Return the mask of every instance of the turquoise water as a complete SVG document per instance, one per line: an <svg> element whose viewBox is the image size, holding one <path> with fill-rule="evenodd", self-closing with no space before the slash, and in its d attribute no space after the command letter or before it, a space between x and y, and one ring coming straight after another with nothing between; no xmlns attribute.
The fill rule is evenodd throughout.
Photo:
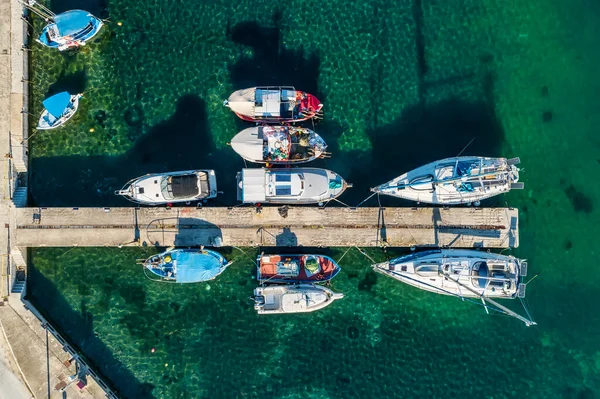
<svg viewBox="0 0 600 399"><path fill-rule="evenodd" d="M595 182L600 163L598 88L600 5L591 2L558 0L504 1L291 1L283 4L268 1L208 2L110 0L105 3L51 2L55 11L83 7L111 21L100 37L77 53L61 54L34 45L31 53L34 114L46 94L65 89L85 92L79 112L63 129L39 133L31 139L31 203L41 206L128 205L111 193L129 179L145 173L186 168L215 168L223 194L213 205L235 204L234 174L245 165L226 144L244 125L221 102L235 89L262 84L291 84L317 95L325 104L325 119L314 127L329 144L333 158L311 164L333 169L355 185L339 199L354 206L367 196L367 188L429 161L458 154L472 140L463 154L521 156L525 188L482 204L509 205L520 209L520 247L511 254L529 259L530 276L541 273L528 287L527 300L538 326L529 328L505 316L487 316L480 307L414 289L369 271L367 259L353 248L341 259L342 272L331 285L347 297L314 314L273 317L255 315L251 301L254 250L225 249L223 254L237 262L213 283L182 286L152 283L134 262L154 252L150 249L39 249L31 251L29 296L125 397L188 398L363 398L367 397L592 398L600 396L600 323L597 312L600 278L594 273L600 188ZM370 250L369 255L379 261L402 252ZM339 260L346 249L325 251ZM382 198L383 204L405 206L410 204Z"/></svg>

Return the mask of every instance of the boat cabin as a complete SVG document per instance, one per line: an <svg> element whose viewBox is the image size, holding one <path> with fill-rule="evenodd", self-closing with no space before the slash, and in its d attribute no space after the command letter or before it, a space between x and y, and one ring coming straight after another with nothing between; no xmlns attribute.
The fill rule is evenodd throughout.
<svg viewBox="0 0 600 399"><path fill-rule="evenodd" d="M257 87L255 91L255 109L254 114L257 119L265 118L266 119L276 118L289 119L294 118L298 111L297 93L294 87Z"/></svg>
<svg viewBox="0 0 600 399"><path fill-rule="evenodd" d="M163 177L161 181L161 192L164 198L169 200L174 199L190 198L198 196L202 192L207 193L209 192L208 177L205 172L200 172L199 175L194 174L170 176Z"/></svg>

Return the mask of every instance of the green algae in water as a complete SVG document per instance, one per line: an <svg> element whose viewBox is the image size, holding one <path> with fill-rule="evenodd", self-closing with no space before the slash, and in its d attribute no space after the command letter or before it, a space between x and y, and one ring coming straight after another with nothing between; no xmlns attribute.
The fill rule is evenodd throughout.
<svg viewBox="0 0 600 399"><path fill-rule="evenodd" d="M528 288L528 303L539 326L527 328L511 318L484 315L483 310L447 297L426 293L371 273L365 258L353 249L341 261L342 271L331 286L346 298L315 314L259 318L248 299L256 283L252 263L237 250L224 250L226 257L240 259L213 283L184 286L148 282L134 260L154 252L150 249L41 249L32 251L28 288L32 298L126 397L201 398L327 398L404 397L582 398L600 396L600 324L597 317L599 277L590 271L598 251L596 235L600 186L593 184L598 168L598 95L597 8L563 0L446 2L418 0L325 2L321 1L256 2L129 2L110 0L94 14L112 19L100 37L78 52L63 54L32 46L32 110L37 115L43 96L56 89L85 87L80 112L62 129L38 134L31 141L31 191L35 206L126 205L111 193L129 179L148 172L201 167L215 168L225 195L212 205L234 204L235 174L244 164L226 144L244 125L221 103L234 89L262 84L291 84L315 94L325 103L325 120L314 127L329 144L334 157L310 165L335 170L355 185L340 199L355 205L368 195L368 188L423 163L457 154L474 138L464 155L521 156L525 189L482 204L508 204L520 209L520 247L512 254L529 259L531 276L544 270ZM368 253L378 261L392 255L374 249ZM382 205L413 205L382 198ZM336 260L346 249L329 251Z"/></svg>

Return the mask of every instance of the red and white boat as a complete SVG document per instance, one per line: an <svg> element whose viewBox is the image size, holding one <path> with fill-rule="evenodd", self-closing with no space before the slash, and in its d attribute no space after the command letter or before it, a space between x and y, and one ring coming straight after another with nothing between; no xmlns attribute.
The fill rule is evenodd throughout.
<svg viewBox="0 0 600 399"><path fill-rule="evenodd" d="M257 259L258 271L257 276L258 280L264 283L272 282L275 283L312 283L330 280L338 274L341 269L337 263L328 256L320 255L300 255L274 254L270 255L260 254Z"/></svg>
<svg viewBox="0 0 600 399"><path fill-rule="evenodd" d="M254 122L299 122L314 118L322 118L322 110L323 104L313 95L288 86L274 87L257 87L239 90L231 94L228 100L224 101L224 105L228 107L239 117L244 120Z"/></svg>

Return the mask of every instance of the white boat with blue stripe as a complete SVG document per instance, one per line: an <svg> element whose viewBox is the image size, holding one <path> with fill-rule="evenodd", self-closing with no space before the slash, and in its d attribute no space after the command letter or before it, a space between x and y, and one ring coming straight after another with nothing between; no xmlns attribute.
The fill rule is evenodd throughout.
<svg viewBox="0 0 600 399"><path fill-rule="evenodd" d="M223 272L232 263L227 261L224 257L217 252L201 248L199 249L170 249L160 254L155 255L143 261L143 266L152 273L157 280L180 283L193 283L213 280Z"/></svg>
<svg viewBox="0 0 600 399"><path fill-rule="evenodd" d="M480 201L509 191L513 189L523 189L523 183L518 183L519 177L519 170L516 165L520 164L520 158L509 159L472 156L462 156L436 161L415 169L397 177L386 183L371 189L375 193L383 194L419 202L444 205L471 204L479 205Z"/></svg>

